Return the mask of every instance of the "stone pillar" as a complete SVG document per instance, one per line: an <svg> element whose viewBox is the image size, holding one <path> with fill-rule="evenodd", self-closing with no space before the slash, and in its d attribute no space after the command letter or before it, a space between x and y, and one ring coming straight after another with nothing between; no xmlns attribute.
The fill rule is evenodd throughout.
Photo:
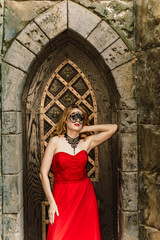
<svg viewBox="0 0 160 240"><path fill-rule="evenodd" d="M156 240L160 240L160 173L159 169L160 163L159 164L160 150L160 82L159 78L160 74L160 62L159 58L160 54L160 46L159 42L160 38L160 19L159 15L160 9L159 1L151 0L145 1L141 0L137 2L137 77L136 75L139 92L138 102L139 108L139 116L138 120L139 136L138 140L139 142L139 207L140 233L139 240L148 240L152 239Z"/></svg>

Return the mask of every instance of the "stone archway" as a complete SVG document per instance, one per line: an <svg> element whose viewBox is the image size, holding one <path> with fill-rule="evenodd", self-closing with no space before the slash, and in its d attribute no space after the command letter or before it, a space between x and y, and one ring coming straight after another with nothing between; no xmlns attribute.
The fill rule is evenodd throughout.
<svg viewBox="0 0 160 240"><path fill-rule="evenodd" d="M23 99L26 99L28 89L23 86L29 86L33 75L40 65L50 52L57 48L57 43L65 40L66 36L71 37L75 40L78 39L82 46L88 51L92 50L92 54L97 60L98 65L103 68L108 80L107 84L109 89L114 93L118 104L117 108L118 112L120 153L119 173L121 177L120 194L119 207L120 205L120 234L121 238L138 239L137 218L138 218L137 185L137 173L138 169L137 165L136 144L137 118L136 104L134 98L134 93L135 85L132 78L132 56L127 47L112 28L103 20L83 7L70 1L62 1L40 15L25 27L13 42L5 56L2 67L3 69L3 91L2 95L3 107L3 118L10 122L6 129L4 121L3 128L7 130L2 137L3 143L2 149L3 163L3 179L4 191L3 206L4 222L7 221L12 225L17 222L9 233L4 231L4 236L14 236L16 234L19 239L23 239L24 235L23 230L23 195L22 183L24 166L22 159L26 157L24 153L22 158L22 108L21 97L23 92ZM12 155L15 151L15 162ZM128 228L128 224L132 224L132 228ZM43 52L43 58L38 56ZM119 97L115 94L118 89ZM59 40L53 42L53 38ZM9 200L12 204L7 204ZM112 116L114 120L116 116ZM132 191L128 190L132 187ZM24 141L23 146L26 146ZM131 149L132 145L135 148ZM60 39L57 37L61 35ZM21 147L16 148L17 145Z"/></svg>

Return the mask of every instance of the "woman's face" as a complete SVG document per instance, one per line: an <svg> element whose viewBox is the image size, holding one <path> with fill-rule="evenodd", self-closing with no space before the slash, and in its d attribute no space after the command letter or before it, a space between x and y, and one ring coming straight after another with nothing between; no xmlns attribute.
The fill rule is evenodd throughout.
<svg viewBox="0 0 160 240"><path fill-rule="evenodd" d="M84 119L84 115L83 115L82 111L77 108L74 108L70 113L68 116L66 121L67 129L69 128L69 129L77 131L80 131L83 126Z"/></svg>

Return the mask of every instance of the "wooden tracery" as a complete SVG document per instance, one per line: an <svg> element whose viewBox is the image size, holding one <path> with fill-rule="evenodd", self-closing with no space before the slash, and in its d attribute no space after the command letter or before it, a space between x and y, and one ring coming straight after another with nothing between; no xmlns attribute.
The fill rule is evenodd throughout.
<svg viewBox="0 0 160 240"><path fill-rule="evenodd" d="M45 87L44 91L42 95L41 103L40 116L41 142L41 158L43 158L45 148L49 140L50 135L53 131L55 125L59 119L64 109L71 104L77 104L83 107L87 111L89 118L90 124L97 124L97 106L95 96L91 86L88 80L79 67L69 59L62 62L53 73L49 79ZM93 181L98 181L99 177L98 166L98 148L93 149L88 156L87 173L89 178ZM46 208L47 202L43 201L42 204L42 224L43 240L45 240L46 236L46 224L48 224L48 220L46 220ZM51 173L51 180L53 180L53 176Z"/></svg>

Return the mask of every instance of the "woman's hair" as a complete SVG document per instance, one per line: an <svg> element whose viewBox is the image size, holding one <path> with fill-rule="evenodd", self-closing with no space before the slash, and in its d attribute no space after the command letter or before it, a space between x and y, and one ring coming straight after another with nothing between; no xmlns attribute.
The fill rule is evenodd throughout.
<svg viewBox="0 0 160 240"><path fill-rule="evenodd" d="M55 126L54 130L50 136L51 137L63 135L67 130L66 127L66 123L65 123L69 115L72 111L72 110L76 108L80 110L83 114L84 116L84 120L83 125L89 125L89 120L87 112L84 109L84 108L78 105L74 104L75 105L70 105L69 107L65 108L65 109L62 114L61 117ZM92 133L86 132L80 134L80 138L83 138L85 140L87 136L91 134Z"/></svg>

